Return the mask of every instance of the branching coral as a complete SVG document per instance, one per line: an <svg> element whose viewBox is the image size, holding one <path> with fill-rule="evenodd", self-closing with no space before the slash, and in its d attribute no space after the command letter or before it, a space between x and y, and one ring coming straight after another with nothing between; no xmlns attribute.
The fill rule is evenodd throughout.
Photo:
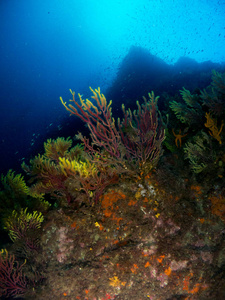
<svg viewBox="0 0 225 300"><path fill-rule="evenodd" d="M204 113L200 104L200 100L198 95L192 95L189 91L184 88L180 92L184 101L184 103L179 103L175 101L171 101L170 103L170 107L175 114L178 119L183 123L190 125L197 124L201 118L203 118Z"/></svg>
<svg viewBox="0 0 225 300"><path fill-rule="evenodd" d="M45 155L45 156L53 161L58 161L59 157L62 157L69 153L68 152L72 145L72 141L69 137L66 139L60 137L55 140L49 139L44 143Z"/></svg>
<svg viewBox="0 0 225 300"><path fill-rule="evenodd" d="M13 242L20 240L29 250L37 250L38 248L37 230L41 228L41 223L43 222L44 218L41 212L34 211L33 213L27 213L27 207L24 211L22 208L19 214L15 210L11 213L13 214L5 220L5 229L9 232L9 236Z"/></svg>
<svg viewBox="0 0 225 300"><path fill-rule="evenodd" d="M31 193L33 194L37 194L42 195L48 193L52 194L54 196L55 191L61 191L68 199L69 201L69 195L66 194L66 190L64 184L65 179L66 181L66 177L60 168L59 168L57 163L39 154L39 155L34 158L35 159L30 160L30 166L28 167L27 165L23 164L22 166L25 171L34 178L32 179L35 180L35 185L34 183L31 187Z"/></svg>
<svg viewBox="0 0 225 300"><path fill-rule="evenodd" d="M72 140L68 138L66 140L59 138L56 140L49 140L44 144L45 152L42 156L40 154L33 159L30 160L30 166L23 164L22 166L27 173L32 176L34 183L30 189L30 193L42 195L48 193L57 199L64 200L65 198L69 204L78 196L78 192L83 191L85 192L90 202L96 202L103 191L109 184L114 183L118 180L118 176L113 168L107 170L105 166L99 164L97 156L91 161L80 145L71 148L72 144Z"/></svg>
<svg viewBox="0 0 225 300"><path fill-rule="evenodd" d="M152 163L152 167L156 165L160 156L162 152L161 145L164 139L165 135L165 130L163 125L162 120L158 114L157 109L157 102L159 97L155 97L154 92L148 94L149 100L144 97L144 102L141 106L137 100L138 109L133 112L130 109L126 110L124 104L122 107L124 118L121 123L119 118L118 123L119 130L123 144L126 150L126 156L131 163L135 162L142 169L144 165L148 162Z"/></svg>
<svg viewBox="0 0 225 300"><path fill-rule="evenodd" d="M121 139L115 125L115 121L113 117L112 118L111 107L112 101L110 101L108 105L104 95L100 92L100 88L94 90L90 88L93 94L92 99L96 101L96 106L88 99L84 100L80 94L78 94L79 98L79 102L75 100L75 92L70 91L73 97L70 101L74 103L67 106L66 104L60 96L61 101L64 106L70 113L75 115L82 119L88 126L90 131L93 145L97 145L99 147L103 147L112 157L120 158L121 154L119 150ZM89 150L93 150L92 146L89 145L89 141L85 138L84 139L85 145Z"/></svg>
<svg viewBox="0 0 225 300"><path fill-rule="evenodd" d="M7 250L1 250L0 255L0 296L2 297L4 296L8 298L9 297L14 297L18 295L24 294L27 289L27 287L28 283L26 278L23 273L23 267L26 262L26 261L22 264L21 265L17 262L15 261L15 257L14 255L10 255Z"/></svg>
<svg viewBox="0 0 225 300"><path fill-rule="evenodd" d="M29 209L41 211L43 212L48 210L51 204L43 198L43 194L34 192L30 188L25 182L24 177L20 174L16 174L10 169L5 176L1 174L1 181L3 188L0 192L0 227L4 228L4 220L8 218L12 214L13 210L18 211L24 207L28 207Z"/></svg>
<svg viewBox="0 0 225 300"><path fill-rule="evenodd" d="M212 82L210 86L202 91L201 92L201 98L203 102L203 105L207 107L212 114L219 116L223 116L225 113L225 73L222 74L214 70L212 72Z"/></svg>
<svg viewBox="0 0 225 300"><path fill-rule="evenodd" d="M68 176L72 175L74 176L68 179L67 184L69 183L75 189L79 191L84 191L88 198L90 203L96 203L106 187L107 186L118 181L118 176L112 168L110 171L100 164L94 163L88 160L84 161L75 161L77 160L70 161L64 158L60 158L60 167L63 172ZM75 176L77 177L77 181L75 184L73 178Z"/></svg>
<svg viewBox="0 0 225 300"><path fill-rule="evenodd" d="M65 175L66 176L72 175L76 175L77 173L82 177L89 177L95 175L97 171L96 166L89 161L83 162L85 161L75 161L77 160L69 161L71 160L64 158L66 157L59 157L59 164L60 168Z"/></svg>
<svg viewBox="0 0 225 300"><path fill-rule="evenodd" d="M207 168L209 163L212 163L215 158L211 155L208 154L211 152L210 147L210 143L208 135L202 131L197 135L195 136L193 142L188 142L184 148L185 158L189 160L191 167L194 173L200 173ZM205 154L207 153L208 155Z"/></svg>
<svg viewBox="0 0 225 300"><path fill-rule="evenodd" d="M0 223L2 228L3 219L9 216L14 209L19 209L24 206L27 206L29 191L29 189L25 182L24 177L20 174L15 174L15 172L11 170L9 170L5 176L2 173L1 178L1 183L3 188L0 192Z"/></svg>
<svg viewBox="0 0 225 300"><path fill-rule="evenodd" d="M207 122L205 123L205 127L209 128L209 132L212 137L216 139L219 143L219 144L223 144L222 143L220 135L224 125L223 121L222 121L220 129L218 129L217 125L217 121L211 117L210 113L206 113L206 116Z"/></svg>
<svg viewBox="0 0 225 300"><path fill-rule="evenodd" d="M136 164L136 167L141 169L141 174L143 165L146 167L146 162L149 162L149 169L156 164L161 153L161 145L164 138L164 127L161 117L158 113L157 103L158 97L155 98L154 93L149 93L149 101L144 98L145 103L141 105L137 101L138 110L133 112L129 110L126 111L124 106L122 106L124 117L122 121L118 120L118 130L111 112L111 100L108 104L104 95L100 93L100 88L94 90L90 88L93 94L92 99L96 100L94 105L89 99L84 100L79 93L79 102L75 100L75 93L70 90L73 97L72 104L67 105L60 96L60 99L65 108L72 114L77 116L87 124L90 130L92 142L90 143L88 139L79 134L79 138L83 141L86 151L93 156L99 154L99 160L103 160L102 151L105 152L109 164L114 158L114 164L122 166L126 170ZM126 163L128 159L129 163Z"/></svg>
<svg viewBox="0 0 225 300"><path fill-rule="evenodd" d="M5 190L10 192L10 194L14 194L18 197L23 196L27 196L29 191L29 189L26 184L24 178L21 174L16 174L11 170L10 169L6 175L7 176L1 175L1 181ZM11 195L12 197L14 196L12 195Z"/></svg>
<svg viewBox="0 0 225 300"><path fill-rule="evenodd" d="M80 157L82 151L80 147L76 146L71 149L72 140L68 138L66 140L62 138L58 138L55 140L50 139L44 144L45 152L42 156L40 154L33 159L30 160L30 167L24 163L22 165L23 169L31 176L35 182L32 186L30 190L31 193L36 195L38 194L49 193L56 198L61 197L65 197L69 203L71 200L71 196L66 189L65 182L69 175L70 174L66 174L62 164L60 164L60 157L63 156L71 161L77 157Z"/></svg>
<svg viewBox="0 0 225 300"><path fill-rule="evenodd" d="M212 82L210 86L205 89L199 94L192 95L189 90L183 89L181 93L184 102L182 103L175 101L170 101L170 107L180 122L188 125L188 131L192 134L188 134L187 142L184 151L186 158L190 160L191 167L194 173L201 173L202 171L211 172L215 172L222 177L222 169L219 170L217 163L218 159L222 155L220 146L222 142L224 134L223 129L224 124L223 120L225 115L225 75L215 71L212 71ZM213 142L215 138L219 143L218 147L214 142ZM209 136L205 132L207 127L209 130ZM204 121L206 116L206 123ZM220 126L216 125L220 123Z"/></svg>

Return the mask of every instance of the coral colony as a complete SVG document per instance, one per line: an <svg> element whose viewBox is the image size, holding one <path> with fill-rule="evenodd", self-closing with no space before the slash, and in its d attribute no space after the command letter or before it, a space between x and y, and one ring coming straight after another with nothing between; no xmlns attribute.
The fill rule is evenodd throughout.
<svg viewBox="0 0 225 300"><path fill-rule="evenodd" d="M70 90L72 97L68 105L61 97L61 103L72 116L78 117L88 126L90 134L87 138L80 132L76 136L80 143L73 144L71 137L64 138L48 139L44 144L44 151L22 165L27 179L11 170L1 177L2 188L0 194L1 228L7 232L11 240L0 253L0 297L7 298L21 297L25 299L79 299L83 300L112 299L149 299L153 300L166 299L222 299L225 292L224 268L225 260L224 245L225 221L225 154L224 150L225 86L225 74L213 71L211 85L200 91L193 93L183 88L179 97L166 96L167 102L167 111L159 113L158 100L153 91L144 97L142 103L137 102L137 109L133 111L122 106L123 119L114 119L112 113L112 101L108 102L99 89L90 88L92 101L83 99L81 95Z"/></svg>

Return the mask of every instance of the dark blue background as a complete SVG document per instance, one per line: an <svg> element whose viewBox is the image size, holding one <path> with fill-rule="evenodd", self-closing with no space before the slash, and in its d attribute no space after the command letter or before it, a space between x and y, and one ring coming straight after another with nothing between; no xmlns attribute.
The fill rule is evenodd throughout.
<svg viewBox="0 0 225 300"><path fill-rule="evenodd" d="M73 135L84 127L78 120L69 117L59 100L60 95L67 101L70 96L69 89L79 92L85 96L90 97L88 86L95 88L99 86L104 93L110 88L120 71L121 64L132 47L141 47L165 63L172 65L178 61L180 57L188 57L198 62L211 61L215 63L225 62L225 27L224 23L225 7L225 1L177 0L171 1L155 0L65 0L0 0L0 7L0 158L0 173L6 173L9 168L19 171L19 167L24 158L28 159L42 149L43 142L52 137ZM137 54L131 63L139 65L140 58ZM119 107L122 99L113 99L113 103ZM118 95L111 89L109 95ZM131 74L134 79L136 74Z"/></svg>

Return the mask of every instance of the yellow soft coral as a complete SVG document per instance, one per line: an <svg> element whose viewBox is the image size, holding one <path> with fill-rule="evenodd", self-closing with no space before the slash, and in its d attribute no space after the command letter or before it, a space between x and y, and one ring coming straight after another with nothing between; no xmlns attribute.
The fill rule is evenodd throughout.
<svg viewBox="0 0 225 300"><path fill-rule="evenodd" d="M3 185L6 190L10 190L12 192L17 196L22 195L28 195L29 191L29 189L26 184L23 176L20 174L15 175L15 172L11 170L10 169L6 175L7 176L1 175L1 180Z"/></svg>
<svg viewBox="0 0 225 300"><path fill-rule="evenodd" d="M5 220L5 225L4 229L8 230L9 231L9 235L12 241L14 241L18 239L24 238L24 237L29 229L33 230L38 229L41 227L41 223L43 222L44 218L41 212L33 211L33 213L28 213L26 207L25 211L23 208L19 213L15 210L11 213L13 214Z"/></svg>
<svg viewBox="0 0 225 300"><path fill-rule="evenodd" d="M87 162L72 160L71 162L70 160L65 158L66 157L60 157L59 160L59 165L61 170L65 176L78 173L79 175L83 177L87 177L94 176L97 172L96 166L88 161L85 161Z"/></svg>
<svg viewBox="0 0 225 300"><path fill-rule="evenodd" d="M69 137L66 139L59 137L55 140L49 139L44 144L45 152L45 156L53 160L58 160L59 156L64 156L68 153L68 149L71 148L72 144L72 140Z"/></svg>
<svg viewBox="0 0 225 300"><path fill-rule="evenodd" d="M31 160L30 161L32 165L32 170L29 169L25 164L25 163L22 164L22 168L26 171L33 175L40 175L46 179L50 176L51 177L52 177L58 174L58 170L56 165L55 163L44 156L39 154L38 156L35 156L35 158Z"/></svg>
<svg viewBox="0 0 225 300"><path fill-rule="evenodd" d="M217 120L212 118L210 114L211 113L206 113L206 117L207 121L205 124L205 127L209 128L210 132L209 130L210 135L216 139L219 143L219 144L223 144L222 143L220 135L221 134L224 123L222 121L221 125L220 130L218 129L217 124Z"/></svg>
<svg viewBox="0 0 225 300"><path fill-rule="evenodd" d="M78 92L79 101L80 99L80 105L75 99L75 92L73 92L70 88L70 93L72 94L73 98L74 99L70 100L72 102L81 109L86 112L93 113L97 115L101 114L101 111L98 110L98 108L105 111L109 111L109 113L111 113L111 109L110 107L112 103L111 99L108 105L105 96L100 91L100 87L97 88L99 89L95 89L95 90L90 87L89 87L93 94L92 98L96 101L97 105L96 107L89 99L84 100L80 94ZM72 114L74 114L78 116L84 121L87 116L88 118L88 114L84 113L84 116L81 115L76 108L76 107L71 104L66 104L60 96L60 100L63 105L66 109L68 111ZM93 112L90 110L93 109Z"/></svg>

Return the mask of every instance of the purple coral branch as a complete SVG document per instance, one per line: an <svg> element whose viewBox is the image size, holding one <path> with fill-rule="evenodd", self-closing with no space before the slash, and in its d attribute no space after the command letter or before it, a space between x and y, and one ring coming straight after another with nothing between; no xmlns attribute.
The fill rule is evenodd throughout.
<svg viewBox="0 0 225 300"><path fill-rule="evenodd" d="M120 158L121 155L119 150L119 146L121 139L118 131L115 126L114 119L112 118L110 105L107 105L99 101L97 94L92 90L95 96L91 97L97 101L97 107L93 107L86 105L85 106L86 109L84 110L82 105L75 101L75 96L73 92L73 100L71 100L79 110L79 113L76 108L71 105L69 106L74 109L69 111L73 114L77 116L85 122L88 126L91 133L92 142L99 147L103 147L110 155L116 158ZM85 146L88 150L92 152L93 148L89 143L89 139L84 139ZM99 97L102 97L99 90L97 90ZM83 101L80 95L80 101Z"/></svg>
<svg viewBox="0 0 225 300"><path fill-rule="evenodd" d="M150 101L147 101L144 97L145 103L141 105L137 102L138 110L132 113L131 110L126 111L124 106L122 106L124 117L122 121L118 120L118 130L111 113L111 102L107 105L104 95L100 93L100 89L94 91L91 89L94 95L92 97L96 102L98 106L94 106L90 101L84 102L80 95L79 96L81 105L75 99L74 93L72 93L74 106L70 105L67 108L66 103L62 102L66 109L80 118L88 125L92 141L91 145L88 138L81 137L87 151L92 154L96 153L94 146L102 148L105 150L114 158L121 161L125 157L131 161L136 161L136 163L143 164L148 160L152 162L157 160L161 153L161 145L164 138L164 127L161 118L158 113L157 102L158 97L154 98L154 93L150 94L149 93ZM121 149L126 149L125 154Z"/></svg>
<svg viewBox="0 0 225 300"><path fill-rule="evenodd" d="M131 112L130 110L126 111L124 106L122 107L123 111L124 117L122 124L118 123L119 128L122 141L126 149L127 153L128 159L136 159L140 162L144 164L148 160L153 161L159 157L161 150L161 144L164 139L164 129L161 121L159 124L159 119L157 111L157 103L152 101L150 106L147 102L141 106L137 103L138 107L138 111ZM126 134L123 133L125 129Z"/></svg>
<svg viewBox="0 0 225 300"><path fill-rule="evenodd" d="M3 249L0 255L0 296L13 297L20 294L24 294L27 289L27 285L28 285L26 277L23 275L22 271L23 265L24 267L25 262L21 265L20 266L18 262L15 262L15 258L14 255L9 255L7 251L5 250L3 254Z"/></svg>

